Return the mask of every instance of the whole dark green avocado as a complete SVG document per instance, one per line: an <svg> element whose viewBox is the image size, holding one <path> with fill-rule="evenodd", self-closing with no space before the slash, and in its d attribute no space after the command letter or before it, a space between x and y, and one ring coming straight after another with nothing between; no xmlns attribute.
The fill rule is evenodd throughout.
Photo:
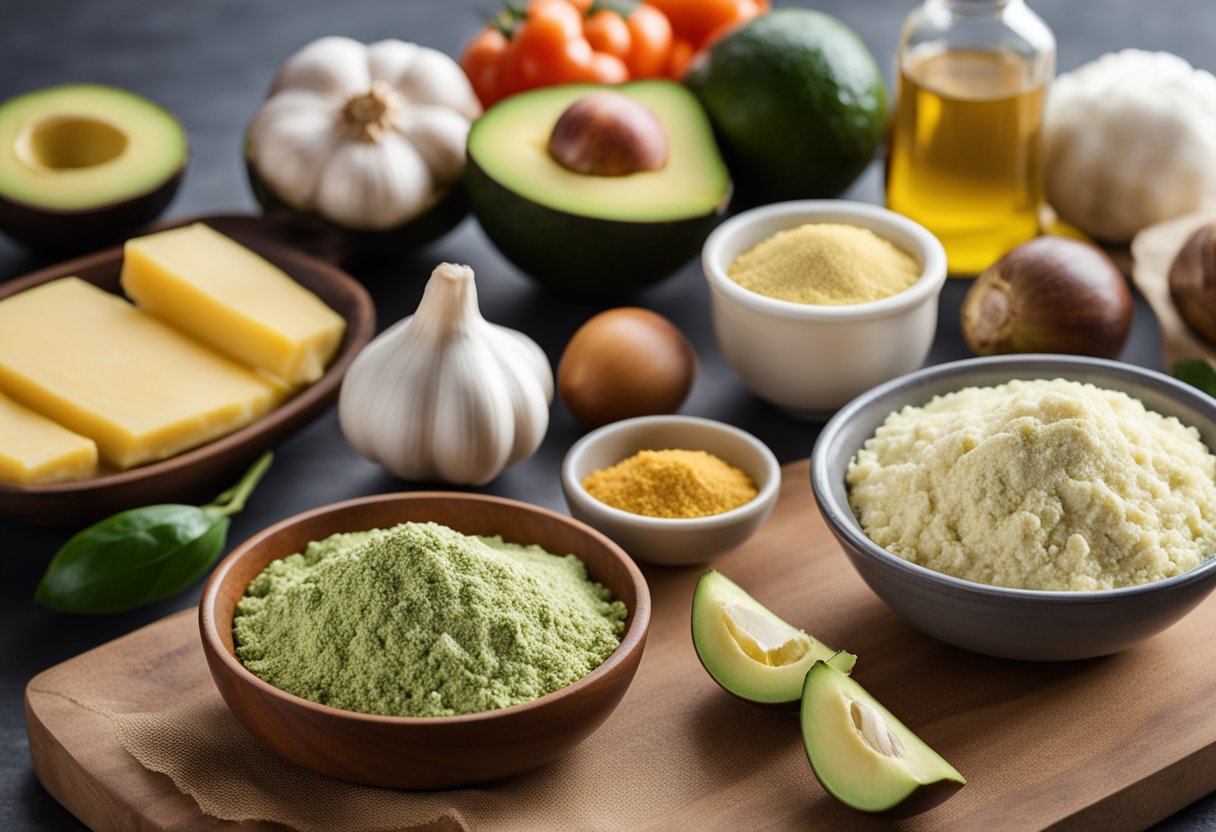
<svg viewBox="0 0 1216 832"><path fill-rule="evenodd" d="M871 52L852 30L832 16L817 11L790 8L756 18L716 42L693 62L684 80L708 112L732 172L739 197L748 204L800 198L835 197L848 188L872 160L887 130L888 96L884 80Z"/></svg>

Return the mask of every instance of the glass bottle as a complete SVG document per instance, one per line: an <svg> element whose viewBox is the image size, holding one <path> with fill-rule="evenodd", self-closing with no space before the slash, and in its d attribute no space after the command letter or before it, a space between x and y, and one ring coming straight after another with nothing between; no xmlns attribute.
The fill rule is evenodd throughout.
<svg viewBox="0 0 1216 832"><path fill-rule="evenodd" d="M1018 244L1037 236L1043 199L1042 124L1046 91L1055 71L1055 40L1048 26L1021 0L926 0L904 21L898 59L898 95L887 164L887 201L890 208L921 223L935 233L945 246L952 275L975 275Z"/></svg>

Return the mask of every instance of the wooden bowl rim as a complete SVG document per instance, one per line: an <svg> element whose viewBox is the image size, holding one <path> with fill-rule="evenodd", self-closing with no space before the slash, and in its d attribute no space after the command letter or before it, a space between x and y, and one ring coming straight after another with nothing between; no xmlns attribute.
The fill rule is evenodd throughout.
<svg viewBox="0 0 1216 832"><path fill-rule="evenodd" d="M336 265L303 253L286 244L269 240L249 247L261 255L270 254L295 281L298 269L320 274L326 282L352 298L350 316L343 315L347 329L342 345L322 377L259 419L231 433L171 457L129 469L75 481L32 486L0 483L0 501L9 496L45 495L49 497L83 496L112 487L122 486L162 476L170 476L203 460L239 449L335 393L354 359L375 334L375 307L370 295L364 286ZM121 263L124 243L48 266L24 276L0 283L0 300L87 268L94 268L110 260ZM224 222L233 220L261 222L263 218L253 215L224 215L188 217L158 226L151 233L196 223Z"/></svg>
<svg viewBox="0 0 1216 832"><path fill-rule="evenodd" d="M414 492L398 492L362 497L318 507L282 520L258 532L235 547L214 570L203 591L199 606L199 622L204 650L221 663L225 672L258 689L261 693L278 699L293 707L330 719L343 719L388 727L450 726L508 719L527 712L545 708L622 670L622 666L644 647L651 617L651 601L647 583L636 563L620 546L591 526L549 509L512 499L483 494L429 490ZM409 717L368 714L320 704L275 687L248 670L223 643L217 625L215 612L221 588L236 565L265 540L296 524L351 508L380 503L409 502L424 499L435 499L496 504L511 509L539 515L543 519L572 526L596 540L625 567L636 598L635 609L629 610L628 624L619 644L601 664L575 682L538 698L504 708L454 716L432 717Z"/></svg>

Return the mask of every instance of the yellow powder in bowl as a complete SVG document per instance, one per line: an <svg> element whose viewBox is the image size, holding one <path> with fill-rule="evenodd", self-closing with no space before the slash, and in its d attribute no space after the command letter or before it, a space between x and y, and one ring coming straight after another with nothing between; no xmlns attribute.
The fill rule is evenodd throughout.
<svg viewBox="0 0 1216 832"><path fill-rule="evenodd" d="M876 301L898 293L912 286L921 275L921 268L909 254L867 229L845 224L806 224L799 227L779 232L740 255L727 270L728 276L742 287L772 298L811 305L851 305Z"/></svg>

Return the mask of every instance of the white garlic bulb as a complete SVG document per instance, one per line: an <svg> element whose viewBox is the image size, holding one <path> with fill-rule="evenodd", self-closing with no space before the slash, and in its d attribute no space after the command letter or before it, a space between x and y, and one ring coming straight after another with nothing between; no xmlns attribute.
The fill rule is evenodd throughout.
<svg viewBox="0 0 1216 832"><path fill-rule="evenodd" d="M289 58L278 74L268 98L251 121L245 142L251 172L278 200L299 211L314 212L348 229L390 230L417 219L458 186L465 164L465 145L470 123L481 114L481 107L464 72L450 57L436 50L393 39L366 45L346 37L330 36L314 41Z"/></svg>
<svg viewBox="0 0 1216 832"><path fill-rule="evenodd" d="M472 269L444 262L434 270L415 314L390 327L363 350L348 371L340 394L339 415L342 431L355 450L404 479L478 485L489 482L507 466L535 453L547 430L554 385L550 362L537 344L521 332L487 322L479 311Z"/></svg>

